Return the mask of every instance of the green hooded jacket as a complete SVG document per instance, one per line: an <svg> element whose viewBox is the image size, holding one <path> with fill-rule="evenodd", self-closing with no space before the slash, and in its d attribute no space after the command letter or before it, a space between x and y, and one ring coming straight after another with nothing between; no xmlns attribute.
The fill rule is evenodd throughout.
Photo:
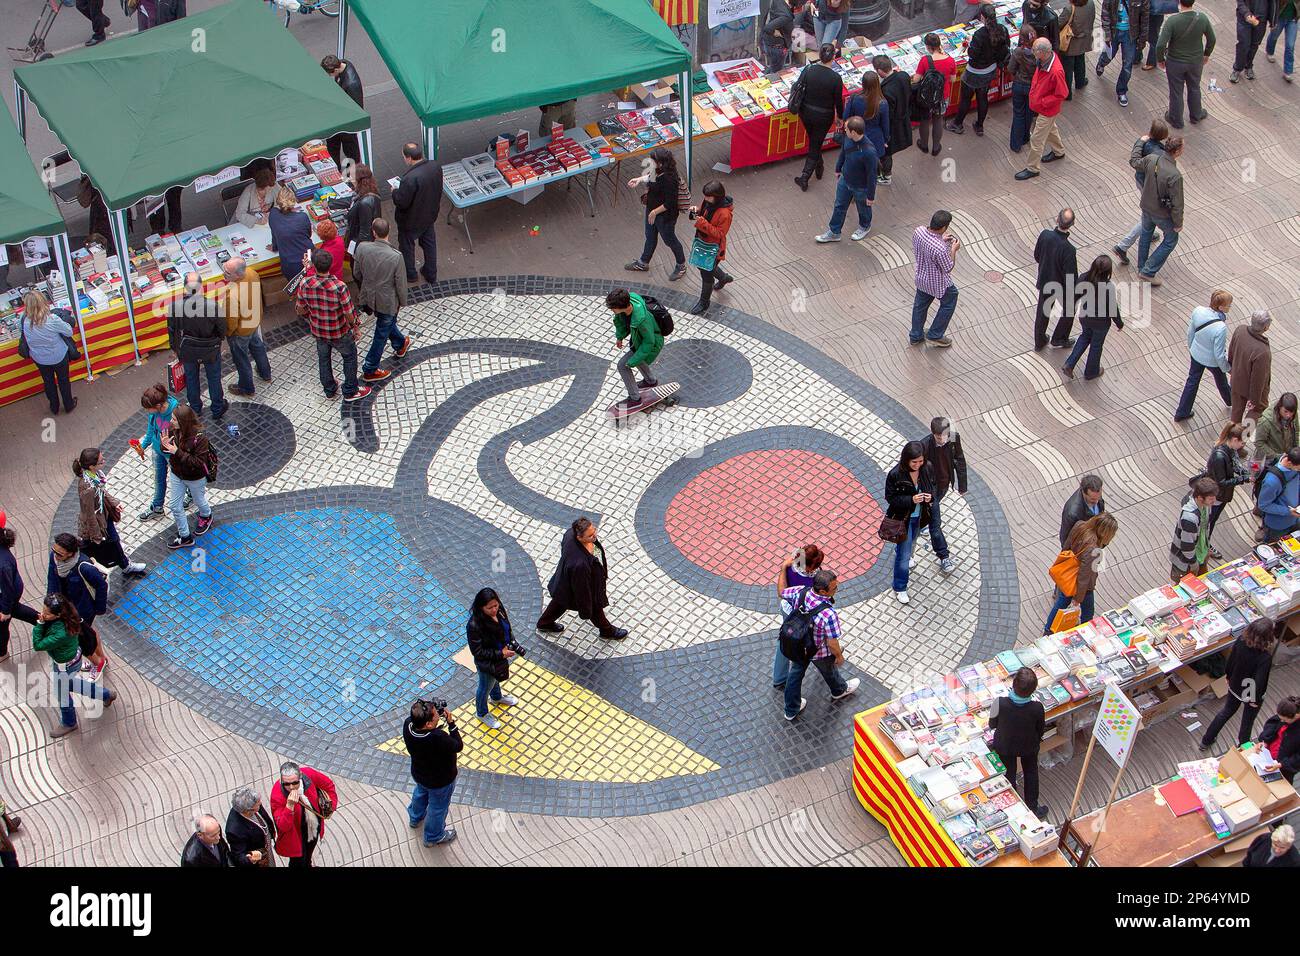
<svg viewBox="0 0 1300 956"><path fill-rule="evenodd" d="M630 316L616 312L613 317L616 339L622 341L630 336L630 345L632 352L627 364L631 367L652 363L658 356L664 344L664 340L658 329L657 323L646 306L643 298L636 294L630 294L632 310Z"/></svg>

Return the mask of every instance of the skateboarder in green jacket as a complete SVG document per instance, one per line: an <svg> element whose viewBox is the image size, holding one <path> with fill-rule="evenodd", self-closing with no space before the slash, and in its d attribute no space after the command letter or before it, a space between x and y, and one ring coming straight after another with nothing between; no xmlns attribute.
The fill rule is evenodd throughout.
<svg viewBox="0 0 1300 956"><path fill-rule="evenodd" d="M614 313L613 323L618 348L622 348L625 340L630 339L630 350L618 360L617 367L629 396L622 404L630 407L638 405L641 400L640 389L653 387L658 384L652 375L651 364L658 356L665 342L655 319L646 306L642 297L620 288L607 293L606 304ZM639 383L633 373L634 368L640 371L642 377Z"/></svg>

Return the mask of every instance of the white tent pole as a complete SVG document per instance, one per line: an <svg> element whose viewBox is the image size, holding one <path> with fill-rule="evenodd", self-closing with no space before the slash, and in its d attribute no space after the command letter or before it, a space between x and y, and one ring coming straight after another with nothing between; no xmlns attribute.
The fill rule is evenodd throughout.
<svg viewBox="0 0 1300 956"><path fill-rule="evenodd" d="M16 109L16 125L21 139L26 143L26 93L15 78L14 85L14 89Z"/></svg>
<svg viewBox="0 0 1300 956"><path fill-rule="evenodd" d="M129 254L127 242L128 236L124 209L113 210L110 217L114 239L117 250L123 285L123 294L129 322L136 365L142 364L139 350L134 309L133 296L129 273Z"/></svg>
<svg viewBox="0 0 1300 956"><path fill-rule="evenodd" d="M345 54L347 34L349 19L349 8L347 0L340 0L340 12L338 20L337 57L341 60L345 59Z"/></svg>
<svg viewBox="0 0 1300 956"><path fill-rule="evenodd" d="M87 373L86 381L93 381L94 377L79 300L76 289L76 279L68 236L66 231L54 239L55 249L63 275L71 306L76 319Z"/></svg>
<svg viewBox="0 0 1300 956"><path fill-rule="evenodd" d="M429 127L422 124L422 129L424 136L425 155L428 160L436 160L438 148L438 131L436 127Z"/></svg>
<svg viewBox="0 0 1300 956"><path fill-rule="evenodd" d="M684 139L684 152L686 168L686 184L689 193L692 187L692 164L693 150L692 117L691 76L689 69L679 74L680 93Z"/></svg>
<svg viewBox="0 0 1300 956"><path fill-rule="evenodd" d="M359 135L360 148L364 162L374 171L375 167L373 148L372 132L369 128L362 131Z"/></svg>

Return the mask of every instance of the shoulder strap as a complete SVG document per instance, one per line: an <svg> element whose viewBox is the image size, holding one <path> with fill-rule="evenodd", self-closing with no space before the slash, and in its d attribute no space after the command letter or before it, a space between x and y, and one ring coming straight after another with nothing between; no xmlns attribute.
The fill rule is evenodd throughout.
<svg viewBox="0 0 1300 956"><path fill-rule="evenodd" d="M1194 335L1214 324L1226 321L1221 316L1207 321L1194 328Z"/></svg>
<svg viewBox="0 0 1300 956"><path fill-rule="evenodd" d="M98 596L98 592L86 579L84 572L85 561L80 561L77 566L77 570L85 588L97 598Z"/></svg>

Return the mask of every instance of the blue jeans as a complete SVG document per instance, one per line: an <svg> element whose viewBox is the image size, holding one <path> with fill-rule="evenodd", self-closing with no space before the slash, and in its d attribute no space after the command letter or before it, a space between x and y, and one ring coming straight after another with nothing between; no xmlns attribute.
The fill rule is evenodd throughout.
<svg viewBox="0 0 1300 956"><path fill-rule="evenodd" d="M343 398L350 398L358 392L357 367L357 345L351 335L345 334L342 338L333 340L316 338L319 378L326 397L332 398L337 391L339 386L333 372L331 359L333 350L341 354L344 375L343 388Z"/></svg>
<svg viewBox="0 0 1300 956"><path fill-rule="evenodd" d="M843 23L842 18L836 17L829 20L824 20L813 14L814 35L818 46L828 43L834 43L839 36L840 29Z"/></svg>
<svg viewBox="0 0 1300 956"><path fill-rule="evenodd" d="M154 450L153 454L154 470L154 495L150 505L151 510L160 512L163 508L167 489L169 470L167 457L159 450Z"/></svg>
<svg viewBox="0 0 1300 956"><path fill-rule="evenodd" d="M766 37L762 37L760 43L761 50L763 55L766 73L779 73L785 66L790 51L786 47L770 43Z"/></svg>
<svg viewBox="0 0 1300 956"><path fill-rule="evenodd" d="M802 683L809 666L813 666L820 672L832 695L842 694L847 689L847 683L836 668L833 657L828 656L811 662L789 661L789 672L785 683L784 702L784 712L787 717L795 717L800 710Z"/></svg>
<svg viewBox="0 0 1300 956"><path fill-rule="evenodd" d="M192 360L182 362L186 381L187 402L197 415L202 415L203 408L199 369L202 365L207 380L209 397L214 418L221 418L226 412L228 405L224 398L222 383L222 363L219 353L213 361Z"/></svg>
<svg viewBox="0 0 1300 956"><path fill-rule="evenodd" d="M200 517L209 518L212 514L212 508L207 499L207 482L205 478L194 480L181 479L172 472L168 478L171 502L171 511L176 524L178 536L184 539L190 537L190 531L184 505L184 499L186 491L190 493L196 506Z"/></svg>
<svg viewBox="0 0 1300 956"><path fill-rule="evenodd" d="M476 713L478 717L486 717L489 711L489 694L492 701L500 701L502 697L499 681L492 675L481 670L477 672Z"/></svg>
<svg viewBox="0 0 1300 956"><path fill-rule="evenodd" d="M643 221L645 240L639 261L648 265L657 247L659 239L662 238L665 244L674 256L675 264L682 267L686 261L686 256L682 245L676 235L675 228L678 216L660 213L652 223L647 219ZM643 209L643 214L648 216L647 212Z"/></svg>
<svg viewBox="0 0 1300 956"><path fill-rule="evenodd" d="M1190 362L1189 372L1175 414L1176 419L1190 417L1204 371L1210 371L1225 406L1232 406L1232 399L1228 378L1224 370L1216 366L1204 366L1193 358Z"/></svg>
<svg viewBox="0 0 1300 956"><path fill-rule="evenodd" d="M1010 134L1010 149L1014 152L1019 152L1021 148L1029 142L1034 113L1029 109L1029 96L1031 84L1027 82L1015 81L1012 85L1012 98L1013 116Z"/></svg>
<svg viewBox="0 0 1300 956"><path fill-rule="evenodd" d="M1275 54L1277 41L1280 35L1285 34L1283 64L1283 73L1291 76L1294 72L1294 56L1297 34L1297 27L1300 26L1300 21L1293 19L1279 22L1269 31L1266 41L1266 52L1270 57Z"/></svg>
<svg viewBox="0 0 1300 956"><path fill-rule="evenodd" d="M946 539L941 527L941 499L931 502L931 518L929 528L931 540L936 556L942 560L947 559L950 554Z"/></svg>
<svg viewBox="0 0 1300 956"><path fill-rule="evenodd" d="M785 657L781 650L779 638L778 637L773 664L773 677L772 682L774 687L783 687L788 679L789 671L791 665L789 659Z"/></svg>
<svg viewBox="0 0 1300 956"><path fill-rule="evenodd" d="M73 661L65 665L52 661L53 677L58 698L62 726L67 727L75 727L77 723L76 711L70 695L73 693L107 702L114 699L115 695L96 682L88 681L78 675L83 665L82 658L79 653Z"/></svg>
<svg viewBox="0 0 1300 956"><path fill-rule="evenodd" d="M834 206L829 225L829 232L838 236L843 228L850 202L856 203L859 225L866 230L871 225L872 209L867 203L869 197L867 188L855 189L849 186L841 175L837 181Z"/></svg>
<svg viewBox="0 0 1300 956"><path fill-rule="evenodd" d="M1138 243L1138 270L1148 278L1155 276L1164 264L1179 240L1179 233L1175 230L1172 219L1151 217L1143 210L1142 215L1142 231ZM1153 253L1151 249L1152 235L1158 225L1163 235L1162 240Z"/></svg>
<svg viewBox="0 0 1300 956"><path fill-rule="evenodd" d="M253 374L253 366L255 361L258 376L264 380L270 379L271 373L268 352L260 329L256 329L249 336L230 336L227 340L231 353L231 357L237 373L237 386L242 391L250 393L254 391Z"/></svg>
<svg viewBox="0 0 1300 956"><path fill-rule="evenodd" d="M1152 12L1149 16L1149 24L1147 38L1146 64L1150 66L1156 66L1156 45L1165 15Z"/></svg>
<svg viewBox="0 0 1300 956"><path fill-rule="evenodd" d="M919 528L919 516L909 518L907 538L902 542L897 544L894 559L892 588L895 592L906 591L908 586L910 574L910 563Z"/></svg>
<svg viewBox="0 0 1300 956"><path fill-rule="evenodd" d="M1100 363L1104 339L1108 333L1109 326L1098 330L1084 326L1065 364L1072 371L1082 357L1086 349L1088 354L1084 374L1086 379L1093 379L1097 377L1100 371Z"/></svg>
<svg viewBox="0 0 1300 956"><path fill-rule="evenodd" d="M424 842L435 843L444 836L446 819L455 785L455 781L441 788L428 788L418 783L414 785L411 802L408 808L408 817L413 828L424 820Z"/></svg>
<svg viewBox="0 0 1300 956"><path fill-rule="evenodd" d="M397 316L376 312L376 321L374 337L362 365L362 372L368 374L377 370L383 357L385 346L391 343L395 351L401 348L406 343L406 337L397 326Z"/></svg>
<svg viewBox="0 0 1300 956"><path fill-rule="evenodd" d="M954 285L950 284L939 300L940 304L927 336L932 340L943 338L954 312L958 297L958 291ZM919 343L925 337L924 326L930 305L935 301L935 297L917 288L913 306L911 331L909 336L910 342Z"/></svg>
<svg viewBox="0 0 1300 956"><path fill-rule="evenodd" d="M1129 31L1117 31L1115 45L1119 48L1118 52L1121 59L1121 71L1116 83L1116 94L1126 94L1137 52ZM1108 56L1104 50L1098 57L1098 68L1104 68L1114 57Z"/></svg>
<svg viewBox="0 0 1300 956"><path fill-rule="evenodd" d="M1052 623L1058 611L1063 610L1071 604L1072 598L1062 594L1057 590L1055 601L1048 614L1043 633L1048 634L1052 633L1051 628ZM1093 619L1094 613L1094 591L1089 591L1080 603L1080 623L1085 623Z"/></svg>

